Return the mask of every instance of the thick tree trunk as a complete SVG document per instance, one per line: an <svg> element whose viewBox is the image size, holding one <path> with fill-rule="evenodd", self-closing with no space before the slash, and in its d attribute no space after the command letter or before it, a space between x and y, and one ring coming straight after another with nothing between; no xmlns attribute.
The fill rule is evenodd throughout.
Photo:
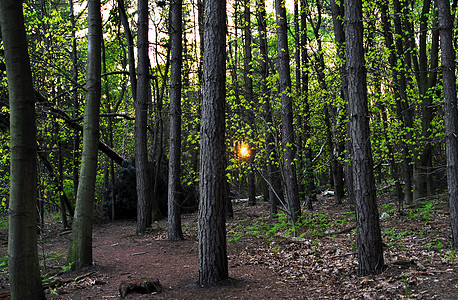
<svg viewBox="0 0 458 300"><path fill-rule="evenodd" d="M225 187L226 182L225 169L226 165L225 154L225 101L226 91L225 87L226 73L226 0L205 1L205 18L203 74L203 96L201 130L200 163L200 179L199 183L200 193L198 224L199 246L199 276L198 281L199 285L210 285L215 284L228 278L228 268L225 221L225 211L224 207L226 198Z"/></svg>
<svg viewBox="0 0 458 300"><path fill-rule="evenodd" d="M290 97L291 89L291 81L289 61L289 52L287 34L288 26L287 28L286 9L282 0L275 0L275 5L277 29L278 68L279 74L279 93L281 97L282 133L283 162L284 174L287 192L288 214L289 212L291 220L294 224L301 215L301 209L299 201L297 178L295 163L296 153L295 155L293 121L292 98Z"/></svg>
<svg viewBox="0 0 458 300"><path fill-rule="evenodd" d="M27 46L27 42L22 9L22 1L6 0L0 2L0 24L4 49L10 101L10 145L11 153L10 176L9 226L8 249L8 266L11 294L11 299L46 299L41 282L37 248L37 140L35 102L31 69Z"/></svg>
<svg viewBox="0 0 458 300"><path fill-rule="evenodd" d="M82 158L80 176L74 217L72 229L72 241L68 261L72 268L79 268L92 265L92 224L94 200L95 187L97 168L97 157L99 137L99 117L101 90L101 53L102 31L102 24L100 8L100 0L92 0L88 2L88 53L86 93L86 102L84 115L83 146Z"/></svg>
<svg viewBox="0 0 458 300"><path fill-rule="evenodd" d="M180 179L181 151L181 84L182 62L182 0L172 0L170 4L170 34L171 56L170 85L170 135L169 166L168 189L168 240L183 240L183 235L181 225L181 219L179 205L180 193L179 195Z"/></svg>
<svg viewBox="0 0 458 300"><path fill-rule="evenodd" d="M458 117L456 87L455 62L455 51L452 43L453 39L453 24L450 9L450 4L448 0L437 0L439 12L440 44L441 49L444 99L445 127L447 166L446 170L448 183L448 191L450 206L450 215L452 232L453 244L454 249L458 249L458 160L457 156L458 150L458 142L457 138L458 130Z"/></svg>
<svg viewBox="0 0 458 300"><path fill-rule="evenodd" d="M148 0L138 0L138 35L137 39L138 59L138 71L137 94L137 99L135 99L135 166L136 170L137 200L137 233L142 233L151 225L152 221L151 208L152 210L152 192L150 187L151 183L149 179L148 172L147 132L147 121L148 102L150 98L149 61L148 52L149 45L148 40Z"/></svg>
<svg viewBox="0 0 458 300"><path fill-rule="evenodd" d="M281 175L279 167L279 163L277 153L275 150L274 126L272 120L272 112L269 95L268 94L267 79L269 74L268 61L267 30L266 23L265 0L257 0L258 29L260 37L260 53L262 58L260 61L260 70L262 78L261 81L263 102L263 106L265 122L265 140L267 156L268 158L266 162L267 166L267 178L269 189L269 199L271 206L271 217L275 217L278 212L278 205L284 202L283 188L281 182Z"/></svg>
<svg viewBox="0 0 458 300"><path fill-rule="evenodd" d="M376 199L376 193L373 172L373 167L370 138L369 119L367 96L366 73L364 65L363 37L362 6L362 0L345 0L346 52L348 76L348 85L352 151L353 186L355 191L356 209L357 238L359 271L360 275L378 274L383 268L384 264L382 243Z"/></svg>

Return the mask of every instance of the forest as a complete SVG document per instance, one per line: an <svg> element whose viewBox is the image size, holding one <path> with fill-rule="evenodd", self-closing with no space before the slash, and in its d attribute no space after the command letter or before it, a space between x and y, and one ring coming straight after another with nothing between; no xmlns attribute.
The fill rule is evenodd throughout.
<svg viewBox="0 0 458 300"><path fill-rule="evenodd" d="M69 299L125 297L134 299L305 298L323 296L333 299L455 298L458 288L455 266L458 244L458 114L456 90L457 0L273 0L4 0L0 2L0 299Z"/></svg>

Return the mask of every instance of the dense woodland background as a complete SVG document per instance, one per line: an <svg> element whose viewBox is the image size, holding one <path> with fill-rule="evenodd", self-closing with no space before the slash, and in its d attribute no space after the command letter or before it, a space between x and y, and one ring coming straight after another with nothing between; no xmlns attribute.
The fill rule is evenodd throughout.
<svg viewBox="0 0 458 300"><path fill-rule="evenodd" d="M88 129L85 114L93 80L100 84L98 103L91 104L99 119L98 153L93 194L93 218L98 221L137 217L137 232L144 232L153 221L168 216L170 239L182 239L180 212L196 211L200 202L200 219L206 219L202 212L217 211L231 217L231 203L224 197L216 202L204 199L201 175L209 170L223 178L224 185L216 195L229 195L228 199L246 197L252 206L261 198L271 203L271 217L285 214L294 226L302 214L319 206L315 196L327 189L333 191L337 206L346 201L363 216L378 219L377 207L365 206L352 177L360 173L355 143L370 145L362 163L369 161L370 175L361 176L379 187L393 191L393 202L401 214L411 207L447 190L446 116L440 33L439 5L446 2L451 8L453 50L457 47L455 11L458 1L406 0L364 1L360 3L362 18L341 1L278 1L266 3L262 0L227 1L227 15L204 0L176 1L143 1L105 0L100 4L101 20L91 19L91 1L40 0L23 2L23 9L35 98L38 153L38 221L42 225L47 214L61 213L62 228L75 226L73 221L81 170L83 146L82 131ZM6 217L10 199L10 103L3 49L0 53L0 106L0 183L1 215ZM201 145L202 126L213 102L219 104L215 138L222 139L223 148L210 151ZM362 118L369 130L350 128L349 121L361 115L353 101L363 90L352 90L355 78L352 72L359 67L364 71L364 109ZM100 68L98 77L89 72L91 34L100 38ZM362 47L360 66L351 60L354 43ZM217 71L220 89L213 93L208 90ZM359 267L362 275L380 271L380 267ZM368 226L380 234L378 222L371 225L357 224L359 231ZM225 279L221 273L208 280L199 278L204 284ZM204 52L204 41L222 52ZM216 152L215 169L202 163L213 158ZM377 190L368 183L368 188L374 200ZM227 261L222 263L222 273L227 273ZM211 19L212 13L219 10L219 18ZM369 250L382 256L380 238L380 249ZM80 250L72 246L70 257ZM213 225L225 232L220 223L209 223ZM363 26L363 31L351 25L355 23ZM75 266L85 262L75 258ZM206 40L203 28L209 27ZM214 72L207 66L216 66Z"/></svg>

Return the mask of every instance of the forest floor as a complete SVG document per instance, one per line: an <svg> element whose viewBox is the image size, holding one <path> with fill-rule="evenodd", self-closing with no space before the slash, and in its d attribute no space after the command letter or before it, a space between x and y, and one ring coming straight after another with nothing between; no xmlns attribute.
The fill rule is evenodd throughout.
<svg viewBox="0 0 458 300"><path fill-rule="evenodd" d="M458 256L450 248L451 235L447 201L445 196L439 196L414 208L406 208L401 216L390 201L392 197L385 194L378 199L384 245L385 269L380 275L363 277L357 276L356 239L354 213L350 213L348 204L335 205L333 197L320 196L318 202L314 202L314 212L305 211L302 224L296 228L296 238L284 218L275 223L269 220L268 203L260 202L255 206L247 206L246 202L234 203L234 219L227 221L229 274L231 279L224 285L208 288L202 288L196 285L198 267L197 214L185 214L182 220L186 240L181 242L166 241L166 220L155 222L151 230L140 236L135 235L135 224L134 220L105 223L96 225L93 231L93 266L80 271L67 271L66 254L69 246L70 232L60 230L58 222L47 222L39 244L40 262L48 299L107 299L119 297L120 283L140 283L146 280L159 281L163 289L160 293L143 295L136 293L127 294L126 299L380 299L458 299L458 273L454 264ZM0 231L0 299L8 299L7 247L6 228Z"/></svg>

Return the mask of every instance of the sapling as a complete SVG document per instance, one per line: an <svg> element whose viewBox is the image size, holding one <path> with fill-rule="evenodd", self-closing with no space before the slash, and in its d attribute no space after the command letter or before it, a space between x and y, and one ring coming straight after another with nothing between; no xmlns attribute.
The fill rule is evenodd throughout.
<svg viewBox="0 0 458 300"><path fill-rule="evenodd" d="M443 246L443 245L438 239L437 242L437 248L439 252L439 256L441 263L442 261L442 259L441 250Z"/></svg>
<svg viewBox="0 0 458 300"><path fill-rule="evenodd" d="M456 248L453 247L453 243L450 243L450 247L449 258L451 260L452 266L452 279L455 280L455 266L454 262L455 260Z"/></svg>

